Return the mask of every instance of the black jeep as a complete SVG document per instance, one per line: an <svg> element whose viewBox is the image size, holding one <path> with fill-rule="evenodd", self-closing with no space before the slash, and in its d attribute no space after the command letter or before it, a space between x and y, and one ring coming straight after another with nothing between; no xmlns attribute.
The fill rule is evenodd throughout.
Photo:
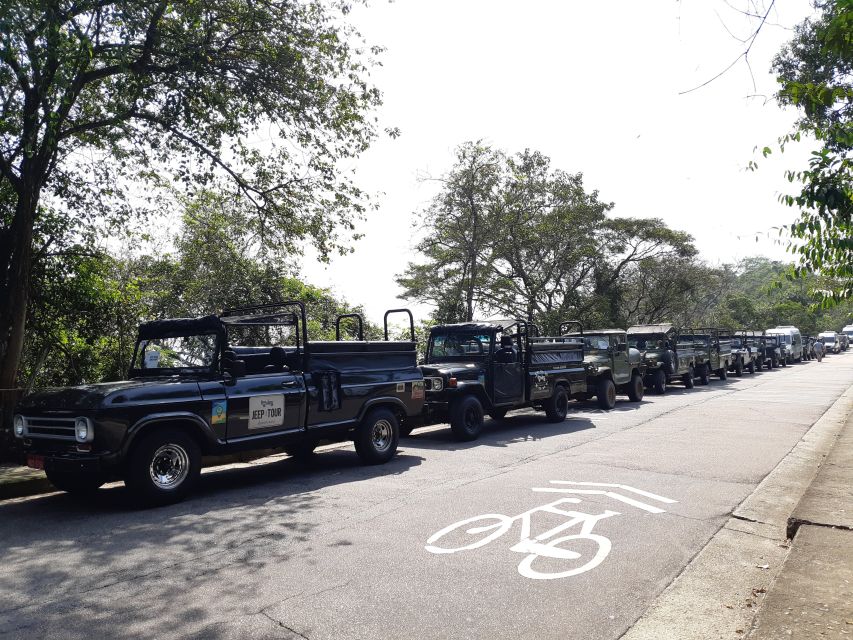
<svg viewBox="0 0 853 640"><path fill-rule="evenodd" d="M15 434L22 439L29 466L44 469L50 481L59 489L71 492L92 491L111 479L122 479L139 500L151 504L175 502L188 494L200 475L202 455L220 455L243 451L281 448L296 456L308 456L321 440L354 440L357 453L368 464L387 462L396 452L400 428L421 417L424 393L422 375L417 367L413 323L411 341L387 341L376 341L308 342L305 305L299 301L230 310L219 316L154 321L141 324L128 380L69 388L49 389L29 395L18 405L14 421Z"/></svg>
<svg viewBox="0 0 853 640"><path fill-rule="evenodd" d="M583 339L568 337L535 337L535 327L524 321L513 321L506 323L470 323L439 325L431 328L425 364L421 366L426 387L425 419L429 423L449 422L454 436L463 441L477 439L482 429L485 412L498 421L511 409L530 407L545 411L550 422L561 422L567 417L569 397L586 391Z"/></svg>

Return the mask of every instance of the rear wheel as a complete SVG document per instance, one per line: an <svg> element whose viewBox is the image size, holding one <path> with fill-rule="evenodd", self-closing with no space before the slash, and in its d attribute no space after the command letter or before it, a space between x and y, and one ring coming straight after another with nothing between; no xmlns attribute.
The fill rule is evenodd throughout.
<svg viewBox="0 0 853 640"><path fill-rule="evenodd" d="M555 388L553 395L545 402L544 406L547 418L549 422L557 423L565 421L568 411L569 398L564 386L560 385Z"/></svg>
<svg viewBox="0 0 853 640"><path fill-rule="evenodd" d="M397 449L399 438L399 425L396 415L388 408L377 408L368 412L355 431L354 438L355 449L362 461L367 464L383 464L393 457Z"/></svg>
<svg viewBox="0 0 853 640"><path fill-rule="evenodd" d="M106 478L103 474L97 473L67 472L61 472L46 470L45 472L48 480L53 486L62 491L76 495L84 495L92 493L98 489L106 482Z"/></svg>
<svg viewBox="0 0 853 640"><path fill-rule="evenodd" d="M467 395L452 404L450 410L450 421L451 429L457 440L464 441L470 441L474 440L479 436L482 429L484 418L484 414L482 406L478 398L472 395Z"/></svg>
<svg viewBox="0 0 853 640"><path fill-rule="evenodd" d="M710 380L710 370L709 365L705 364L700 367L698 372L699 376L699 380L701 385L708 385Z"/></svg>
<svg viewBox="0 0 853 640"><path fill-rule="evenodd" d="M687 389L691 389L694 388L695 369L694 369L693 365L690 365L687 373L683 377L684 384Z"/></svg>
<svg viewBox="0 0 853 640"><path fill-rule="evenodd" d="M665 394L667 383L667 378L665 372L659 369L653 374L653 388L656 394L661 395Z"/></svg>
<svg viewBox="0 0 853 640"><path fill-rule="evenodd" d="M628 395L631 402L641 402L644 396L644 387L642 378L638 373L634 373L628 387Z"/></svg>
<svg viewBox="0 0 853 640"><path fill-rule="evenodd" d="M603 378L598 381L596 386L597 392L596 394L599 407L605 410L610 410L614 408L616 403L616 390L615 385L611 379L607 378Z"/></svg>
<svg viewBox="0 0 853 640"><path fill-rule="evenodd" d="M125 484L140 502L151 506L175 503L185 498L198 481L201 469L201 455L199 446L193 438L185 432L175 429L163 429L144 436L134 447L130 455Z"/></svg>
<svg viewBox="0 0 853 640"><path fill-rule="evenodd" d="M497 420L503 420L509 410L505 408L496 408L491 410L488 414L492 419Z"/></svg>

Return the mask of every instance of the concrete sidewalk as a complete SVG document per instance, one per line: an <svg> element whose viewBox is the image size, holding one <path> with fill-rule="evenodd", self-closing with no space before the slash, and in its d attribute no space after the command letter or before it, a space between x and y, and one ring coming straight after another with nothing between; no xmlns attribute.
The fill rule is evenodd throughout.
<svg viewBox="0 0 853 640"><path fill-rule="evenodd" d="M819 638L853 638L853 415L851 415L818 473L788 520L788 533L792 540L791 549L783 567L770 589L753 622L753 628L748 637L752 640L768 640L782 638L814 639Z"/></svg>

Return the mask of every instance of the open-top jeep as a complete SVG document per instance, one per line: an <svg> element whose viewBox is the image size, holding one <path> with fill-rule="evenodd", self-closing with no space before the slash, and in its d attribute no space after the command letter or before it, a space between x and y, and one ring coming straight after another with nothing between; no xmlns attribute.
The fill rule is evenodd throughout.
<svg viewBox="0 0 853 640"><path fill-rule="evenodd" d="M645 366L644 384L648 388L652 388L658 394L663 394L668 384L676 380L684 383L688 389L694 386L696 356L691 341L681 342L679 338L679 331L670 323L648 325L637 325L630 327L627 331L628 344L640 352Z"/></svg>
<svg viewBox="0 0 853 640"><path fill-rule="evenodd" d="M746 367L753 373L761 370L764 364L764 354L765 346L762 333L751 330L737 330L732 337L732 345L734 350L737 343L737 348L746 348L749 352L752 364L752 368Z"/></svg>
<svg viewBox="0 0 853 640"><path fill-rule="evenodd" d="M782 341L780 335L768 335L766 334L762 336L763 346L763 355L764 363L768 369L777 368L781 365L783 367L787 366L785 358L783 356Z"/></svg>
<svg viewBox="0 0 853 640"><path fill-rule="evenodd" d="M178 501L190 491L200 475L201 455L221 455L240 451L282 448L296 456L309 456L320 440L353 440L361 460L371 464L387 462L396 452L400 427L421 416L423 401L423 378L417 367L413 325L411 341L387 341L377 341L308 342L305 305L293 300L278 304L230 310L219 316L146 322L140 328L128 380L41 391L23 398L13 422L16 435L23 440L29 466L43 468L56 488L72 492L92 491L112 478L121 478L137 498L152 505Z"/></svg>
<svg viewBox="0 0 853 640"><path fill-rule="evenodd" d="M718 376L720 380L726 380L728 371L732 362L731 341L721 336L721 330L714 328L700 328L691 330L682 334L681 339L691 339L696 355L695 373L703 385L708 384L712 373Z"/></svg>
<svg viewBox="0 0 853 640"><path fill-rule="evenodd" d="M750 347L745 337L739 332L733 332L730 330L720 330L718 338L729 341L731 352L731 359L729 365L728 371L733 373L737 376L741 376L745 370L754 374L756 369L755 361L758 356L755 350Z"/></svg>
<svg viewBox="0 0 853 640"><path fill-rule="evenodd" d="M644 390L643 380L646 367L639 349L629 346L627 332L620 329L601 329L584 331L578 322L564 322L560 328L560 333L571 324L579 324L579 332L566 335L583 337L585 352L584 362L587 368L587 393L577 399L586 399L595 396L600 408L609 410L615 407L617 393L626 395L633 403L643 400Z"/></svg>
<svg viewBox="0 0 853 640"><path fill-rule="evenodd" d="M534 337L530 335L533 326L523 321L513 321L506 323L470 323L439 325L431 328L425 363L421 366L426 387L425 419L429 423L449 422L454 436L463 441L477 439L482 429L485 412L495 419L502 419L509 410L526 407L544 410L550 422L561 422L567 417L569 398L586 391L586 373L583 362L583 342L580 338L557 337Z"/></svg>

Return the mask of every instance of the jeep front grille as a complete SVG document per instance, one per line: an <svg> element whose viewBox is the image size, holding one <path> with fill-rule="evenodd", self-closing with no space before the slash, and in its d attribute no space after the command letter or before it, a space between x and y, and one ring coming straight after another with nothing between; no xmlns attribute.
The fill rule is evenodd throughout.
<svg viewBox="0 0 853 640"><path fill-rule="evenodd" d="M24 416L24 437L75 441L75 418L30 417Z"/></svg>

